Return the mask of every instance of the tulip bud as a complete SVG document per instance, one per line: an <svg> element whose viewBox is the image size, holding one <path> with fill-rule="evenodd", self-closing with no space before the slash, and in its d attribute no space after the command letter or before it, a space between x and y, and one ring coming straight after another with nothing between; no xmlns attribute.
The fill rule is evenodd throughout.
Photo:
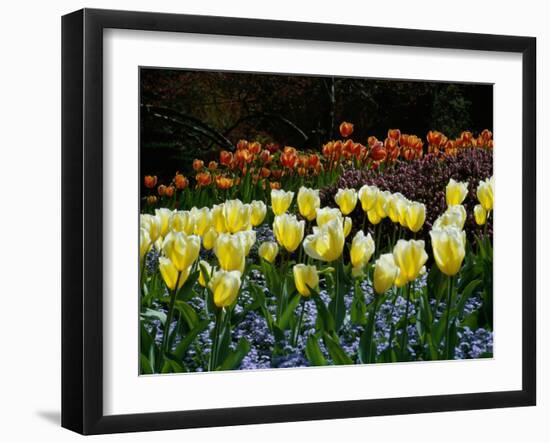
<svg viewBox="0 0 550 443"><path fill-rule="evenodd" d="M297 197L297 202L299 211L301 215L309 221L312 221L316 216L317 210L320 206L319 190L307 188L302 186L299 190Z"/></svg>
<svg viewBox="0 0 550 443"><path fill-rule="evenodd" d="M188 179L183 175L181 174L176 174L174 178L174 183L177 189L180 190L186 189L189 183Z"/></svg>
<svg viewBox="0 0 550 443"><path fill-rule="evenodd" d="M204 168L204 163L202 160L198 159L194 159L192 166L195 171L198 171Z"/></svg>
<svg viewBox="0 0 550 443"><path fill-rule="evenodd" d="M357 193L355 189L339 189L334 198L335 201L338 205L343 215L348 215L354 210L357 203Z"/></svg>
<svg viewBox="0 0 550 443"><path fill-rule="evenodd" d="M294 192L274 189L272 189L271 194L271 199L272 207L273 211L276 216L284 214L288 209L292 203Z"/></svg>
<svg viewBox="0 0 550 443"><path fill-rule="evenodd" d="M200 250L200 237L193 235L187 235L182 232L169 232L162 243L162 248L165 254L171 261L178 271L182 272L191 266L198 257Z"/></svg>
<svg viewBox="0 0 550 443"><path fill-rule="evenodd" d="M170 220L170 229L179 232L183 232L188 235L192 235L194 232L194 227L195 223L194 218L190 211L176 211L172 213Z"/></svg>
<svg viewBox="0 0 550 443"><path fill-rule="evenodd" d="M303 245L305 252L314 259L329 262L334 261L340 257L343 251L345 240L344 228L341 219L333 219L321 226L313 228L313 234L308 235L305 239Z"/></svg>
<svg viewBox="0 0 550 443"><path fill-rule="evenodd" d="M259 226L264 220L266 216L267 211L267 207L263 201L252 201L250 205L251 207L251 216L250 218L252 226Z"/></svg>
<svg viewBox="0 0 550 443"><path fill-rule="evenodd" d="M454 226L448 226L438 229L433 228L430 234L434 258L437 265L441 272L448 276L453 276L459 271L465 256L465 249L466 237L465 232Z"/></svg>
<svg viewBox="0 0 550 443"><path fill-rule="evenodd" d="M494 185L493 178L489 179L480 181L477 188L477 197L480 203L485 211L490 211L493 209L494 199L493 195L494 193Z"/></svg>
<svg viewBox="0 0 550 443"><path fill-rule="evenodd" d="M299 221L297 220L296 216L288 214L282 214L275 217L273 224L273 231L278 243L290 252L294 252L298 247L302 241L304 234L305 223L303 220Z"/></svg>
<svg viewBox="0 0 550 443"><path fill-rule="evenodd" d="M479 204L474 207L474 216L475 220L478 225L483 225L486 223L487 213L485 209L484 209L482 205Z"/></svg>
<svg viewBox="0 0 550 443"><path fill-rule="evenodd" d="M245 249L245 245L242 238L236 235L222 233L218 236L213 249L221 268L227 271L238 270L236 271L244 272L246 252Z"/></svg>
<svg viewBox="0 0 550 443"><path fill-rule="evenodd" d="M458 205L462 204L468 193L468 182L456 182L452 177L446 187L446 201L448 206L454 205Z"/></svg>
<svg viewBox="0 0 550 443"><path fill-rule="evenodd" d="M343 227L344 237L346 237L346 239L351 232L352 226L352 219L349 217L345 217L343 221Z"/></svg>
<svg viewBox="0 0 550 443"><path fill-rule="evenodd" d="M407 241L400 239L395 246L393 252L394 260L400 271L400 278L404 279L408 282L415 280L418 276L421 270L428 258L428 256L425 250L425 244L423 240L411 240Z"/></svg>
<svg viewBox="0 0 550 443"><path fill-rule="evenodd" d="M373 280L375 292L378 294L382 294L392 287L400 269L396 265L394 259L393 254L387 253L388 254L383 254L376 260L374 270Z"/></svg>
<svg viewBox="0 0 550 443"><path fill-rule="evenodd" d="M362 208L364 212L366 212L372 209L376 203L379 191L376 186L365 185L360 188L358 193L358 197L361 202Z"/></svg>
<svg viewBox="0 0 550 443"><path fill-rule="evenodd" d="M218 236L218 232L216 231L214 227L210 227L204 234L202 238L203 242L203 247L207 250L211 250L214 246Z"/></svg>
<svg viewBox="0 0 550 443"><path fill-rule="evenodd" d="M144 177L144 186L147 188L151 189L155 187L157 183L157 176L152 176L148 175Z"/></svg>
<svg viewBox="0 0 550 443"><path fill-rule="evenodd" d="M166 285L170 290L174 290L177 283L177 289L181 288L187 279L189 275L190 268L185 268L181 271L177 269L177 268L169 258L163 257L159 257L159 270L162 277Z"/></svg>
<svg viewBox="0 0 550 443"><path fill-rule="evenodd" d="M370 232L366 237L362 230L359 230L353 239L350 251L350 258L353 268L362 268L368 263L372 256L375 250L375 244L370 234Z"/></svg>
<svg viewBox="0 0 550 443"><path fill-rule="evenodd" d="M239 231L249 229L251 225L251 213L252 209L249 204L243 204L241 200L235 199L237 200L227 200L224 204L224 208L223 212L227 229L230 233L235 233Z"/></svg>
<svg viewBox="0 0 550 443"><path fill-rule="evenodd" d="M406 224L409 230L415 233L419 231L422 227L425 221L426 215L426 208L424 204L416 202L412 202L406 207L405 218Z"/></svg>
<svg viewBox="0 0 550 443"><path fill-rule="evenodd" d="M203 273L203 268L207 275L209 281L211 274L212 276L212 266L207 262L203 260L202 259L199 263L199 267L200 271L198 279L199 284L204 287L206 287L207 283L207 279Z"/></svg>
<svg viewBox="0 0 550 443"><path fill-rule="evenodd" d="M149 235L149 233L146 228L141 227L140 230L139 247L140 245L140 262L141 260L142 262L150 248L151 244L151 239Z"/></svg>
<svg viewBox="0 0 550 443"><path fill-rule="evenodd" d="M433 225L433 228L438 229L443 228L447 226L454 226L461 230L464 226L467 216L466 211L463 205L454 205L448 207L446 211L436 219Z"/></svg>
<svg viewBox="0 0 550 443"><path fill-rule="evenodd" d="M269 262L273 263L279 251L279 245L275 242L263 242L258 249L258 253L260 257Z"/></svg>
<svg viewBox="0 0 550 443"><path fill-rule="evenodd" d="M202 237L206 232L212 225L212 219L209 208L205 207L199 209L194 206L191 210L191 214L193 218L194 222L194 234Z"/></svg>
<svg viewBox="0 0 550 443"><path fill-rule="evenodd" d="M301 295L307 297L311 295L310 289L317 289L319 282L319 277L318 272L315 266L310 266L303 264L294 265L293 270L294 279L296 288Z"/></svg>
<svg viewBox="0 0 550 443"><path fill-rule="evenodd" d="M213 300L215 305L219 308L223 308L232 305L237 298L241 284L241 273L238 271L232 271L218 270L213 273L208 285L213 294Z"/></svg>
<svg viewBox="0 0 550 443"><path fill-rule="evenodd" d="M156 196L152 195L148 196L147 196L146 200L149 205L154 205L156 204L158 200Z"/></svg>
<svg viewBox="0 0 550 443"><path fill-rule="evenodd" d="M346 138L350 136L353 132L355 126L351 123L345 121L340 124L339 130L341 135L341 136Z"/></svg>
<svg viewBox="0 0 550 443"><path fill-rule="evenodd" d="M393 193L387 200L386 211L389 217L393 223L399 223L400 219L400 209L406 207L406 199L402 194L398 193Z"/></svg>
<svg viewBox="0 0 550 443"><path fill-rule="evenodd" d="M220 163L225 166L230 166L233 160L233 155L231 152L224 150L223 149L220 153Z"/></svg>

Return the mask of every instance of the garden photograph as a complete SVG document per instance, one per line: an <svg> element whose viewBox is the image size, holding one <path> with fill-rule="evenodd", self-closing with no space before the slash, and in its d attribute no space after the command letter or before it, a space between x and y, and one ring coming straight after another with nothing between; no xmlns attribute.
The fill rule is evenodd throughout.
<svg viewBox="0 0 550 443"><path fill-rule="evenodd" d="M493 134L493 84L449 82L141 67L139 71L139 160L140 213L136 215L136 239L139 243L139 293L127 295L139 299L139 375L317 367L493 358L493 223L494 219Z"/></svg>

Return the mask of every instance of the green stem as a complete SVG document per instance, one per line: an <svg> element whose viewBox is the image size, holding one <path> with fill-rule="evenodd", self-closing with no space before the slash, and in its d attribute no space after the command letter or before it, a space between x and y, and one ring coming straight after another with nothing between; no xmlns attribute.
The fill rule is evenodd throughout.
<svg viewBox="0 0 550 443"><path fill-rule="evenodd" d="M165 324L162 343L161 348L161 355L159 361L159 373L162 369L162 365L164 361L165 356L168 351L168 340L170 332L170 326L173 318L175 302L176 298L177 290L181 274L179 271L174 288L171 292L170 297L169 307Z"/></svg>
<svg viewBox="0 0 550 443"><path fill-rule="evenodd" d="M218 348L220 331L222 320L223 308L216 308L215 317L215 326L214 335L210 357L208 370L212 371L216 368L217 364Z"/></svg>
<svg viewBox="0 0 550 443"><path fill-rule="evenodd" d="M392 326L390 332L390 333L388 344L388 348L389 354L391 357L391 352L395 329L393 326L393 315L395 311L395 309L397 298L400 292L402 292L402 288L398 288L400 289L395 289L395 291L391 310L389 318L389 321Z"/></svg>
<svg viewBox="0 0 550 443"><path fill-rule="evenodd" d="M402 333L401 348L401 354L402 360L404 359L406 355L405 351L405 347L408 342L408 332L407 328L408 324L408 317L410 302L410 283L408 283L406 289L407 294L406 303L405 317L403 335Z"/></svg>
<svg viewBox="0 0 550 443"><path fill-rule="evenodd" d="M376 315L377 310L379 305L379 302L382 296L375 295L374 304L373 308L372 308L369 320L368 329L369 327L368 334L368 338L367 359L367 363L373 363L375 359L375 353L373 344L374 326Z"/></svg>
<svg viewBox="0 0 550 443"><path fill-rule="evenodd" d="M446 347L445 354L445 359L450 359L450 319L451 301L453 285L453 277L449 276L448 279L448 288L447 305L446 326L445 331L446 329L445 349Z"/></svg>
<svg viewBox="0 0 550 443"><path fill-rule="evenodd" d="M298 338L300 334L301 325L302 325L305 307L305 301L302 297L301 304L301 311L297 325L294 332L294 335L293 344L295 348L297 345Z"/></svg>

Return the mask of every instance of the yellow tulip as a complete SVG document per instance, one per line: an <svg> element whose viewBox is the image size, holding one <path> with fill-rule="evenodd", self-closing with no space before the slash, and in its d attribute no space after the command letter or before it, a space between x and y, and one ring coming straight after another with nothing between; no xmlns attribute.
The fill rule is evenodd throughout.
<svg viewBox="0 0 550 443"><path fill-rule="evenodd" d="M161 236L161 221L158 216L154 216L150 214L142 214L140 217L140 226L147 230L152 243L155 243Z"/></svg>
<svg viewBox="0 0 550 443"><path fill-rule="evenodd" d="M380 223L382 219L376 209L372 209L368 211L367 210L367 215L368 219L371 224L376 225Z"/></svg>
<svg viewBox="0 0 550 443"><path fill-rule="evenodd" d="M250 205L251 209L251 214L250 218L252 226L259 226L264 220L266 216L267 211L267 207L263 201L252 201Z"/></svg>
<svg viewBox="0 0 550 443"><path fill-rule="evenodd" d="M361 203L362 208L364 212L366 212L374 208L378 197L379 191L377 187L375 186L364 185L359 189L358 193L358 197Z"/></svg>
<svg viewBox="0 0 550 443"><path fill-rule="evenodd" d="M446 187L446 202L448 206L457 205L462 204L468 193L468 182L458 182L451 178L449 182Z"/></svg>
<svg viewBox="0 0 550 443"><path fill-rule="evenodd" d="M273 263L279 251L279 245L275 242L263 242L258 249L258 253L260 257L269 262Z"/></svg>
<svg viewBox="0 0 550 443"><path fill-rule="evenodd" d="M200 208L193 207L190 212L193 218L194 222L194 228L193 232L194 234L202 237L208 230L212 225L212 219L210 209L206 207Z"/></svg>
<svg viewBox="0 0 550 443"><path fill-rule="evenodd" d="M311 266L303 264L294 265L293 270L294 279L296 288L301 295L307 297L311 295L310 289L317 289L319 282L319 278L317 270L315 266Z"/></svg>
<svg viewBox="0 0 550 443"><path fill-rule="evenodd" d="M140 245L140 260L143 261L143 260L150 248L152 242L148 232L146 228L141 227L140 230L139 247Z"/></svg>
<svg viewBox="0 0 550 443"><path fill-rule="evenodd" d="M407 206L405 217L406 225L408 229L415 233L419 231L422 227L425 221L426 215L426 208L424 204L416 202L410 202Z"/></svg>
<svg viewBox="0 0 550 443"><path fill-rule="evenodd" d="M396 266L393 255L394 254L388 253L382 255L375 261L373 280L375 292L378 294L382 294L392 287L400 269Z"/></svg>
<svg viewBox="0 0 550 443"><path fill-rule="evenodd" d="M238 237L241 241L243 245L245 253L247 257L252 247L256 241L256 232L253 230L248 230L246 231L241 231L235 234L234 235Z"/></svg>
<svg viewBox="0 0 550 443"><path fill-rule="evenodd" d="M211 250L214 246L216 241L219 234L218 233L214 227L210 227L204 234L202 238L203 246L206 250Z"/></svg>
<svg viewBox="0 0 550 443"><path fill-rule="evenodd" d="M329 262L336 260L341 256L344 247L345 239L344 231L342 222L336 218L319 227L313 227L313 234L308 235L305 239L303 245L305 252L311 257L318 260Z"/></svg>
<svg viewBox="0 0 550 443"><path fill-rule="evenodd" d="M408 281L405 275L400 271L399 266L397 272L394 282L394 285L398 288L400 288L407 284L409 282Z"/></svg>
<svg viewBox="0 0 550 443"><path fill-rule="evenodd" d="M243 230L247 230L251 228L251 206L248 204L243 204L240 200L236 199L237 200L229 200L224 203L224 210L223 210L227 231L231 233L235 233Z"/></svg>
<svg viewBox="0 0 550 443"><path fill-rule="evenodd" d="M213 300L215 305L219 308L226 307L232 305L238 296L241 284L241 273L237 271L216 270L213 274L208 285L213 294Z"/></svg>
<svg viewBox="0 0 550 443"><path fill-rule="evenodd" d="M273 224L273 231L278 243L290 252L294 252L298 247L302 241L304 234L305 223L303 220L299 221L297 220L296 216L288 214L282 214L275 217Z"/></svg>
<svg viewBox="0 0 550 443"><path fill-rule="evenodd" d="M191 266L198 257L200 250L200 237L193 235L189 236L181 232L170 231L164 239L162 246L164 253L171 261L178 271L182 272Z"/></svg>
<svg viewBox="0 0 550 443"><path fill-rule="evenodd" d="M171 229L175 231L182 232L188 235L192 235L194 233L194 229L195 223L194 218L190 211L177 211L172 214L170 223Z"/></svg>
<svg viewBox="0 0 550 443"><path fill-rule="evenodd" d="M351 213L355 209L357 202L358 197L356 189L350 189L339 189L336 194L334 198L335 201L338 205L343 215L347 215Z"/></svg>
<svg viewBox="0 0 550 443"><path fill-rule="evenodd" d="M418 276L422 268L425 264L428 258L428 256L425 250L425 244L423 240L411 240L407 241L400 238L396 244L393 251L394 260L400 271L400 278L405 280L408 282L415 280Z"/></svg>
<svg viewBox="0 0 550 443"><path fill-rule="evenodd" d="M484 209L482 205L479 204L474 207L474 216L475 220L478 225L484 225L486 222L487 217L487 213L485 209Z"/></svg>
<svg viewBox="0 0 550 443"><path fill-rule="evenodd" d="M177 289L181 288L187 279L189 275L190 267L186 268L181 271L178 270L174 264L169 258L165 257L159 257L159 270L164 281L166 285L170 290L174 290L176 287L176 281L177 283Z"/></svg>
<svg viewBox="0 0 550 443"><path fill-rule="evenodd" d="M433 229L430 233L434 258L437 265L441 272L449 276L453 276L460 270L465 254L465 249L466 237L465 232L454 226L448 226L438 229Z"/></svg>
<svg viewBox="0 0 550 443"><path fill-rule="evenodd" d="M288 191L273 189L271 192L271 197L272 209L275 215L281 215L285 213L291 205L293 198L294 194L292 191Z"/></svg>
<svg viewBox="0 0 550 443"><path fill-rule="evenodd" d="M170 227L170 222L173 212L172 210L165 208L160 208L155 210L155 215L159 218L160 222L160 234L162 237L166 236L169 231Z"/></svg>
<svg viewBox="0 0 550 443"><path fill-rule="evenodd" d="M223 233L227 232L227 228L226 223L224 212L224 204L217 204L212 207L211 212L212 224L215 229L218 233Z"/></svg>
<svg viewBox="0 0 550 443"><path fill-rule="evenodd" d="M343 218L341 211L337 208L324 207L326 208L321 208L317 209L316 218L316 222L319 227L323 226L325 224L334 219L338 219L341 223Z"/></svg>
<svg viewBox="0 0 550 443"><path fill-rule="evenodd" d="M494 201L494 182L493 177L489 179L480 181L477 188L477 197L480 203L485 211L490 211L493 209Z"/></svg>
<svg viewBox="0 0 550 443"><path fill-rule="evenodd" d="M390 198L392 194L388 191L382 191L384 192L379 192L374 208L376 211L380 219L386 218L388 216L387 209L388 201Z"/></svg>
<svg viewBox="0 0 550 443"><path fill-rule="evenodd" d="M343 221L343 226L344 236L347 238L351 231L352 227L352 219L349 217L345 217Z"/></svg>
<svg viewBox="0 0 550 443"><path fill-rule="evenodd" d="M222 233L218 236L213 249L215 254L218 259L219 264L222 269L228 271L232 271L236 270L241 272L244 272L246 254L245 253L245 245L241 237L233 234Z"/></svg>
<svg viewBox="0 0 550 443"><path fill-rule="evenodd" d="M206 281L207 280L203 274L203 269L205 270L207 274L208 280L212 274L212 266L207 262L203 260L202 259L199 263L199 267L200 271L198 281L201 286L206 287L207 284Z"/></svg>
<svg viewBox="0 0 550 443"><path fill-rule="evenodd" d="M350 256L351 262L353 267L364 267L368 263L372 256L375 251L375 244L372 238L370 233L365 236L362 230L359 230L353 239L350 251Z"/></svg>
<svg viewBox="0 0 550 443"><path fill-rule="evenodd" d="M443 228L449 226L456 226L459 230L463 229L467 216L466 211L463 205L454 205L448 207L446 211L436 219L433 225L433 229L438 229Z"/></svg>
<svg viewBox="0 0 550 443"><path fill-rule="evenodd" d="M320 208L320 203L319 190L307 188L302 186L299 190L297 197L297 202L299 211L301 215L309 221L313 221L316 217L317 209Z"/></svg>
<svg viewBox="0 0 550 443"><path fill-rule="evenodd" d="M407 215L408 209L411 204L417 202L412 202L405 198L398 200L397 205L397 209L399 217L398 216L399 220L398 219L399 224L403 227L408 227L407 220Z"/></svg>
<svg viewBox="0 0 550 443"><path fill-rule="evenodd" d="M405 206L407 201L403 195L399 193L394 193L387 199L386 210L388 216L393 223L399 223L400 219L400 213L401 213L400 209Z"/></svg>

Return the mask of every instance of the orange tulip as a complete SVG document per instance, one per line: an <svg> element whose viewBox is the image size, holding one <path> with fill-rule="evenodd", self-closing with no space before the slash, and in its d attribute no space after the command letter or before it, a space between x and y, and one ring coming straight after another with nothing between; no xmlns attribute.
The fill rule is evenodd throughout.
<svg viewBox="0 0 550 443"><path fill-rule="evenodd" d="M371 148L376 144L378 143L378 139L374 136L369 136L367 140L367 145L368 143L369 148Z"/></svg>
<svg viewBox="0 0 550 443"><path fill-rule="evenodd" d="M285 146L283 153L281 154L280 161L283 166L291 169L295 167L297 163L298 159L295 148L287 146L286 148Z"/></svg>
<svg viewBox="0 0 550 443"><path fill-rule="evenodd" d="M144 177L144 186L147 188L151 189L155 187L157 183L157 176L152 176L148 175Z"/></svg>
<svg viewBox="0 0 550 443"><path fill-rule="evenodd" d="M236 152L236 157L237 163L241 165L245 163L249 163L253 161L253 156L251 152L247 149L241 149Z"/></svg>
<svg viewBox="0 0 550 443"><path fill-rule="evenodd" d="M241 150L249 148L248 147L248 141L242 139L238 141L236 146L237 150Z"/></svg>
<svg viewBox="0 0 550 443"><path fill-rule="evenodd" d="M281 185L280 182L270 182L270 188L273 189L281 189Z"/></svg>
<svg viewBox="0 0 550 443"><path fill-rule="evenodd" d="M280 150L280 146L278 144L274 143L270 143L266 145L266 149L272 154L273 154Z"/></svg>
<svg viewBox="0 0 550 443"><path fill-rule="evenodd" d="M146 200L149 205L153 205L156 204L157 200L158 200L156 196L150 195L152 196L148 196Z"/></svg>
<svg viewBox="0 0 550 443"><path fill-rule="evenodd" d="M370 157L376 162L384 161L386 159L387 153L387 152L382 142L378 142L374 145L373 145L370 151Z"/></svg>
<svg viewBox="0 0 550 443"><path fill-rule="evenodd" d="M208 165L208 169L212 171L217 169L218 165L216 161L210 161Z"/></svg>
<svg viewBox="0 0 550 443"><path fill-rule="evenodd" d="M262 178L266 178L270 176L271 174L271 173L270 169L266 168L267 167L262 167L260 171L260 175Z"/></svg>
<svg viewBox="0 0 550 443"><path fill-rule="evenodd" d="M203 169L204 165L204 163L203 161L199 159L195 159L193 162L193 168L195 171L199 171L199 170Z"/></svg>
<svg viewBox="0 0 550 443"><path fill-rule="evenodd" d="M165 195L166 187L165 185L159 185L157 189L158 194L159 196L163 196Z"/></svg>
<svg viewBox="0 0 550 443"><path fill-rule="evenodd" d="M206 186L212 183L212 177L210 173L208 172L202 172L196 175L196 179L198 186Z"/></svg>
<svg viewBox="0 0 550 443"><path fill-rule="evenodd" d="M492 139L488 141L487 144L487 148L489 149L493 149L494 145L494 141Z"/></svg>
<svg viewBox="0 0 550 443"><path fill-rule="evenodd" d="M231 152L224 150L223 149L220 153L220 163L225 166L230 166L233 159L233 155Z"/></svg>
<svg viewBox="0 0 550 443"><path fill-rule="evenodd" d="M174 183L177 189L181 190L185 189L188 185L189 184L188 180L184 175L177 173L174 178Z"/></svg>
<svg viewBox="0 0 550 443"><path fill-rule="evenodd" d="M346 138L350 136L353 132L355 126L351 123L345 121L343 122L342 122L339 128L339 129L341 136Z"/></svg>
<svg viewBox="0 0 550 443"><path fill-rule="evenodd" d="M277 180L278 180L282 177L283 173L283 171L284 170L279 169L271 171L271 175Z"/></svg>
<svg viewBox="0 0 550 443"><path fill-rule="evenodd" d="M334 144L333 142L329 142L325 144L324 144L322 148L322 152L325 157L330 159L332 157L334 150Z"/></svg>
<svg viewBox="0 0 550 443"><path fill-rule="evenodd" d="M473 136L473 134L469 131L463 131L460 136L465 146L469 146L471 143Z"/></svg>
<svg viewBox="0 0 550 443"><path fill-rule="evenodd" d="M233 185L233 179L223 176L219 175L215 177L216 186L220 189L228 189L232 187Z"/></svg>
<svg viewBox="0 0 550 443"><path fill-rule="evenodd" d="M248 144L248 150L254 155L259 153L261 149L261 145L258 141L251 143Z"/></svg>
<svg viewBox="0 0 550 443"><path fill-rule="evenodd" d="M388 138L398 141L399 141L401 133L402 132L398 129L389 129L388 132Z"/></svg>
<svg viewBox="0 0 550 443"><path fill-rule="evenodd" d="M174 195L175 191L175 187L171 185L165 188L164 195L169 198L170 198Z"/></svg>
<svg viewBox="0 0 550 443"><path fill-rule="evenodd" d="M449 156L453 156L456 155L457 151L456 145L454 141L450 140L445 144L445 154Z"/></svg>
<svg viewBox="0 0 550 443"><path fill-rule="evenodd" d="M427 135L427 139L429 144L435 146L435 147L439 147L441 143L443 134L437 131L434 131L430 130Z"/></svg>
<svg viewBox="0 0 550 443"><path fill-rule="evenodd" d="M272 156L269 150L265 149L262 151L261 152L259 157L264 164L270 163L272 160Z"/></svg>
<svg viewBox="0 0 550 443"><path fill-rule="evenodd" d="M320 162L319 156L317 154L313 154L308 157L308 163L307 161L308 166L315 169Z"/></svg>
<svg viewBox="0 0 550 443"><path fill-rule="evenodd" d="M484 129L481 133L480 135L483 140L487 142L492 139L493 134L492 133L490 130L486 129Z"/></svg>

